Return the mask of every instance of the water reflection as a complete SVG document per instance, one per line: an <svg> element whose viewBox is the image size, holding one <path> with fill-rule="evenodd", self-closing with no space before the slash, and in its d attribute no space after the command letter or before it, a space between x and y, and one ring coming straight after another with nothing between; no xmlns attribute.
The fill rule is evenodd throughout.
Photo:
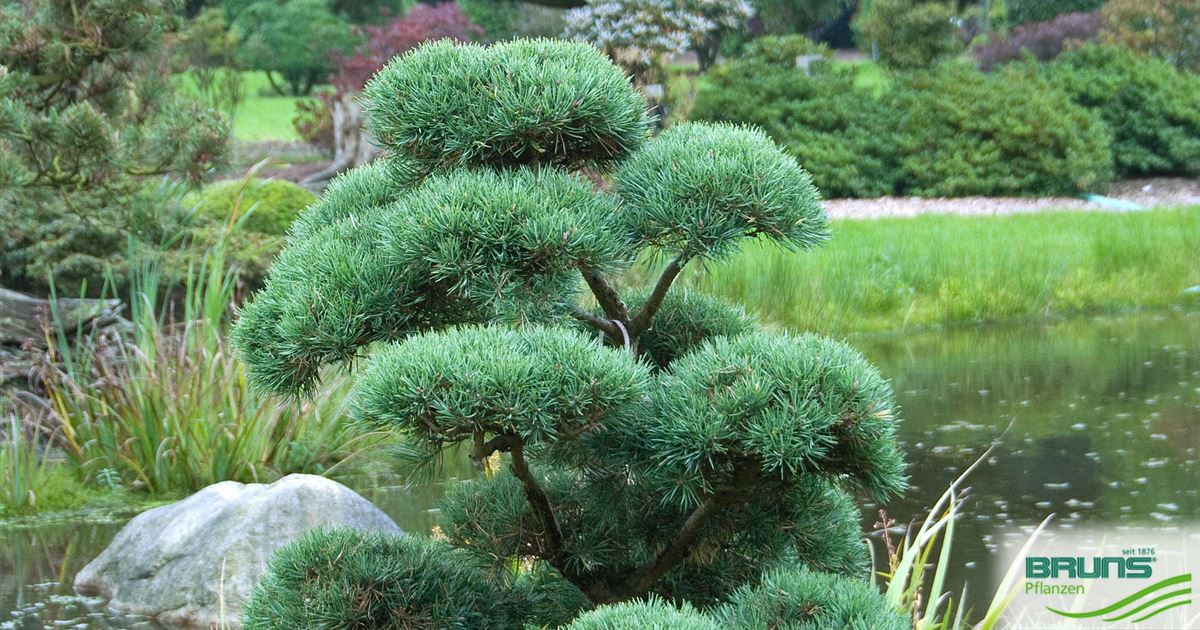
<svg viewBox="0 0 1200 630"><path fill-rule="evenodd" d="M985 609L994 574L991 550L1023 542L1009 534L1017 527L1031 528L1052 512L1065 526L1106 523L1171 523L1200 519L1200 496L1197 489L1197 451L1200 447L1200 315L1168 315L1073 321L1049 325L891 336L854 340L894 381L905 422L900 431L911 466L914 490L884 508L901 522L921 514L990 441L1002 436L994 453L970 479L971 496L955 539L956 560L949 577L951 583L970 582L974 608ZM864 506L864 522L868 527L877 520L876 506Z"/></svg>
<svg viewBox="0 0 1200 630"><path fill-rule="evenodd" d="M1080 320L1048 325L878 336L852 340L893 379L905 420L900 434L911 463L912 491L882 508L901 523L920 515L992 440L1004 435L993 454L969 481L970 497L956 537L955 557L949 578L951 584L970 583L970 606L982 611L993 579L993 551L1022 542L1012 529L1033 526L1051 512L1068 525L1103 523L1173 523L1200 518L1196 456L1200 445L1200 315L1142 316L1113 319ZM67 627L94 630L149 627L145 621L104 615L101 602L71 597L69 586L76 571L101 550L119 528L119 522L74 522L0 533L0 629ZM363 492L408 531L427 531L437 522L436 503L447 486L474 473L464 457L448 457L440 479L408 485L376 484ZM877 521L879 506L864 504L863 518L866 529Z"/></svg>

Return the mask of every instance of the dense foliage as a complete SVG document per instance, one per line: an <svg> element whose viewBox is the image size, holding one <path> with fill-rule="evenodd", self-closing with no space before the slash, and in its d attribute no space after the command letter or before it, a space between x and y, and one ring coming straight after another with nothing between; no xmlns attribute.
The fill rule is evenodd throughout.
<svg viewBox="0 0 1200 630"><path fill-rule="evenodd" d="M278 94L305 95L310 93L315 85L324 81L332 69L331 52L349 50L355 42L349 24L333 14L326 0L258 0L240 11L232 23L233 30L239 39L238 60L245 68L265 71L273 88Z"/></svg>
<svg viewBox="0 0 1200 630"><path fill-rule="evenodd" d="M895 440L895 402L890 386L864 358L845 344L815 335L769 332L736 308L697 294L671 295L673 281L688 264L718 264L752 238L803 251L828 239L828 223L808 174L761 131L725 124L682 123L651 139L645 102L618 68L588 44L522 40L486 47L445 42L424 45L387 65L364 90L371 126L391 155L345 175L295 223L263 291L244 307L233 337L256 385L288 395L311 392L327 366L354 366L353 411L361 423L404 435L405 455L413 464L434 465L443 457L464 454L488 473L451 489L441 511L445 544L338 533L314 535L279 555L247 613L248 628L558 625L591 606L645 600L581 617L580 627L705 618L691 608L713 607L780 565L861 578L868 569L853 494L860 491L882 500L905 488L904 464ZM867 588L830 594L828 581L812 577L795 601L831 603L831 618L875 618L885 604ZM638 260L658 261L659 280L642 292L620 290L611 279ZM604 190L577 170L611 176ZM585 309L581 292L586 285L599 310ZM689 605L665 610L657 598Z"/></svg>
<svg viewBox="0 0 1200 630"><path fill-rule="evenodd" d="M888 101L856 86L852 70L832 65L816 68L810 73L794 68L793 50L764 47L768 50L786 50L777 57L778 65L759 63L758 58L776 59L761 54L742 61L725 63L710 72L698 92L691 117L698 120L723 120L756 125L796 157L812 176L819 190L833 197L868 197L892 194L898 183L898 152L893 134L899 114Z"/></svg>
<svg viewBox="0 0 1200 630"><path fill-rule="evenodd" d="M952 56L962 49L963 44L954 21L955 9L953 3L937 1L899 0L871 0L856 18L855 25L865 44L877 48L880 63L890 67L904 69L927 68L939 60Z"/></svg>
<svg viewBox="0 0 1200 630"><path fill-rule="evenodd" d="M1105 35L1108 40L1138 51L1156 56L1182 69L1200 72L1200 4L1192 0L1111 0L1104 7L1101 13L1105 23Z"/></svg>
<svg viewBox="0 0 1200 630"><path fill-rule="evenodd" d="M897 138L905 190L919 196L1010 195L1073 195L1102 185L1112 179L1111 133L1096 115L1073 102L1067 93L1032 68L1007 67L985 75L968 66L948 64L933 71L917 73L899 82L888 96L902 112Z"/></svg>
<svg viewBox="0 0 1200 630"><path fill-rule="evenodd" d="M364 89L370 129L382 144L395 148L400 157L425 169L486 164L553 164L566 166L608 162L640 144L650 125L641 96L626 89L627 81L607 60L586 47L550 40L517 40L486 47L437 42L386 66ZM513 107L496 109L493 103L512 103Z"/></svg>
<svg viewBox="0 0 1200 630"><path fill-rule="evenodd" d="M194 182L207 176L223 159L228 127L217 112L175 93L162 46L163 37L178 25L166 2L159 0L78 1L40 0L28 3L5 3L0 10L0 279L13 286L44 287L49 272L70 292L91 277L93 291L111 265L119 277L125 275L124 260L132 238L134 247L154 249L177 233L184 217L175 191L162 183L161 176Z"/></svg>
<svg viewBox="0 0 1200 630"><path fill-rule="evenodd" d="M255 590L245 609L246 630L277 630L355 628L403 630L411 628L448 628L457 629L518 628L522 610L481 572L446 544L415 536L395 536L344 529L312 532L284 548L271 560L270 571Z"/></svg>
<svg viewBox="0 0 1200 630"><path fill-rule="evenodd" d="M600 606L579 616L563 630L627 630L633 628L669 629L680 630L718 630L722 627L714 620L686 604L681 607L677 607L658 598L652 597L645 600Z"/></svg>
<svg viewBox="0 0 1200 630"><path fill-rule="evenodd" d="M1106 0L1005 0L1008 24L1013 27L1030 22L1043 22L1051 20L1060 15L1071 13L1089 12L1097 10L1105 4Z"/></svg>
<svg viewBox="0 0 1200 630"><path fill-rule="evenodd" d="M1015 28L1008 36L996 35L975 49L974 53L980 68L987 71L998 65L1030 57L1040 61L1047 61L1056 57L1071 46L1077 46L1096 38L1101 28L1102 22L1099 13L1066 13L1046 22L1036 22L1023 24Z"/></svg>
<svg viewBox="0 0 1200 630"><path fill-rule="evenodd" d="M1123 176L1169 175L1192 176L1200 174L1200 75L1179 71L1165 61L1140 55L1121 47L1093 45L1064 54L1046 69L1051 80L1066 91L1077 104L1097 113L1112 131L1112 151L1118 173Z"/></svg>
<svg viewBox="0 0 1200 630"><path fill-rule="evenodd" d="M743 587L732 596L727 604L717 611L716 617L723 622L721 627L751 630L766 630L778 628L793 630L824 630L834 628L884 630L902 630L911 626L911 622L902 614L887 607L868 584L838 576L811 572L803 569L783 569L768 572L757 585Z"/></svg>
<svg viewBox="0 0 1200 630"><path fill-rule="evenodd" d="M473 22L482 28L488 40L499 41L521 37L558 37L563 31L565 23L561 7L543 6L519 0L457 0L463 9Z"/></svg>
<svg viewBox="0 0 1200 630"><path fill-rule="evenodd" d="M196 211L207 220L218 222L237 221L242 214L241 225L244 229L263 234L282 236L301 210L316 201L316 197L309 191L293 183L282 180L267 180L249 179L245 180L229 180L215 183L206 187L196 203Z"/></svg>

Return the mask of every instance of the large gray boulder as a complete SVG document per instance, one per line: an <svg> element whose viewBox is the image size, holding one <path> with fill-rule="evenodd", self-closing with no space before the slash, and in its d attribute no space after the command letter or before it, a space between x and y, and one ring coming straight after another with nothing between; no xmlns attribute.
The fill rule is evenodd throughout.
<svg viewBox="0 0 1200 630"><path fill-rule="evenodd" d="M296 474L268 484L216 483L181 501L146 511L130 521L117 535L111 544L76 576L74 587L79 594L106 597L111 611L149 616L162 624L198 627L240 627L240 612L274 551L312 529L337 526L402 534L390 518L364 498L337 482L318 476Z"/></svg>

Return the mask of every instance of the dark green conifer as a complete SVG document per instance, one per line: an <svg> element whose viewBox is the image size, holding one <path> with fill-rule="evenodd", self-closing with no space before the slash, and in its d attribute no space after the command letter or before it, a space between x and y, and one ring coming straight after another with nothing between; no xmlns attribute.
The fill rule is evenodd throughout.
<svg viewBox="0 0 1200 630"><path fill-rule="evenodd" d="M42 289L50 272L62 288L71 290L87 279L102 278L109 267L121 275L131 241L154 248L178 235L185 218L171 183L204 178L223 160L228 134L227 125L217 111L175 93L163 38L179 25L169 0L34 0L0 3L0 283ZM91 288L99 291L101 282L93 281Z"/></svg>

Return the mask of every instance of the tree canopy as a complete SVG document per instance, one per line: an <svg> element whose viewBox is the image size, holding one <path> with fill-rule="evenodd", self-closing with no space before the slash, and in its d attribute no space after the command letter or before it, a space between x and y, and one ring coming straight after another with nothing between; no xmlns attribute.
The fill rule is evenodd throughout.
<svg viewBox="0 0 1200 630"><path fill-rule="evenodd" d="M653 138L646 103L618 68L592 46L561 41L519 40L488 46L447 42L427 44L390 62L363 90L371 129L388 151L382 160L345 174L296 223L263 291L246 305L233 334L255 384L279 393L303 396L329 368L354 370L354 413L366 425L398 432L412 465L434 465L450 453L463 453L487 474L451 489L442 506L443 558L431 564L425 545L364 541L389 559L360 558L332 568L328 558L362 537L345 531L300 544L278 561L248 614L249 628L310 627L319 613L304 604L316 596L335 612L370 588L390 607L386 619L364 620L362 628L444 623L444 606L462 607L460 619L487 616L486 628L567 622L589 607L628 602L580 617L573 628L612 627L605 619L663 619L712 628L722 601L741 607L729 615L762 618L762 579L790 580L808 590L788 606L833 605L829 619L866 614L902 626L867 586L832 596L825 591L868 570L853 495L861 490L881 500L904 490L904 463L895 440L896 408L890 385L861 355L841 342L814 335L769 331L735 305L671 287L689 264L718 264L752 238L803 251L829 238L829 222L807 172L758 130L723 124L680 124ZM658 280L632 292L617 280L629 267L648 261ZM284 584L317 565L325 567L302 595ZM456 594L433 607L419 596L439 583ZM486 612L500 591L513 602L509 617Z"/></svg>

